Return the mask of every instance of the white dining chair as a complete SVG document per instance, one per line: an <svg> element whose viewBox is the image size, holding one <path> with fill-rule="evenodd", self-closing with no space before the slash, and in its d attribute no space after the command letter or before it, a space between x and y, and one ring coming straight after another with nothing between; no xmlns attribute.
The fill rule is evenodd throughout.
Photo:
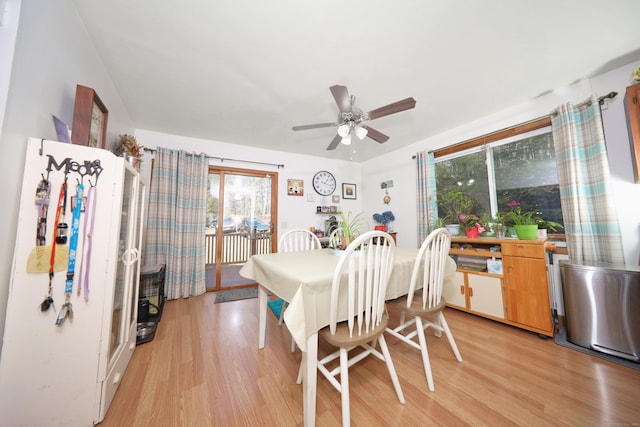
<svg viewBox="0 0 640 427"><path fill-rule="evenodd" d="M284 234L278 241L278 252L294 252L321 249L321 243L318 237L310 231L305 229L291 229ZM282 301L281 310L279 318L279 325L282 325L283 321L284 312L288 304L284 301ZM295 342L292 337L291 347L291 351L295 352Z"/></svg>
<svg viewBox="0 0 640 427"><path fill-rule="evenodd" d="M344 232L342 228L335 228L331 233L329 237L329 240L328 247L332 249L338 249L342 247L342 237L344 236Z"/></svg>
<svg viewBox="0 0 640 427"><path fill-rule="evenodd" d="M336 352L317 361L317 368L341 394L342 414L342 426L350 426L349 368L369 355L373 355L386 363L395 391L400 402L405 403L401 387L383 334L387 324L387 317L385 307L385 294L391 273L395 251L395 242L389 234L381 231L369 231L359 236L345 249L334 271L329 305L330 324L317 333L331 345L339 348ZM349 359L349 351L360 346L365 350ZM340 365L330 370L327 365L339 358ZM298 384L302 379L302 365L298 375ZM380 344L380 352L376 348L376 343ZM338 320L346 318L343 322ZM339 374L339 380L335 377Z"/></svg>
<svg viewBox="0 0 640 427"><path fill-rule="evenodd" d="M278 241L278 252L291 252L312 250L321 248L321 244L319 239L315 234L308 230L304 229L293 229L286 232Z"/></svg>
<svg viewBox="0 0 640 427"><path fill-rule="evenodd" d="M441 332L445 333L454 354L458 362L462 362L462 358L446 320L443 312L445 301L442 296L442 291L451 239L450 235L446 228L440 228L431 232L422 244L415 261L412 273L408 296L392 301L401 310L400 325L393 329L387 327L387 332L421 351L425 373L429 390L434 392L434 384L424 331L429 327L433 328L436 336L440 336ZM415 330L407 334L402 331L415 325ZM409 315L410 319L405 321L405 315ZM416 291L420 284L423 289ZM413 339L417 336L418 342Z"/></svg>

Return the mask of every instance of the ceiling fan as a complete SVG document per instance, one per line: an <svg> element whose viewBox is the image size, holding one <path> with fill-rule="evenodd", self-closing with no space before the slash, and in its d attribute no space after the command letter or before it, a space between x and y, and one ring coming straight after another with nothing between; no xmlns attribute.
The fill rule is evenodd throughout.
<svg viewBox="0 0 640 427"><path fill-rule="evenodd" d="M329 88L338 106L339 110L337 122L321 123L307 125L293 126L293 131L305 130L326 127L338 126L337 133L327 148L327 150L334 150L340 142L348 146L351 142L351 135L354 134L361 140L366 136L380 143L386 142L390 137L368 126L362 123L399 112L414 108L416 103L415 99L411 97L392 103L365 113L360 109L354 106L355 100L355 96L349 94L346 86L334 85Z"/></svg>

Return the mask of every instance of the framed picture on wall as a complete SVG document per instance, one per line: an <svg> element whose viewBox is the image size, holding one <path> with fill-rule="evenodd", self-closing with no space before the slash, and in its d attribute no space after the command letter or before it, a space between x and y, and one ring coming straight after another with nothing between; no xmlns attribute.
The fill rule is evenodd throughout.
<svg viewBox="0 0 640 427"><path fill-rule="evenodd" d="M76 89L71 140L72 144L82 145L100 148L104 148L105 144L108 114L108 110L95 91L91 88L81 85L77 85Z"/></svg>
<svg viewBox="0 0 640 427"><path fill-rule="evenodd" d="M351 199L355 200L357 198L356 191L356 184L347 183L343 183L342 186L342 198L345 199Z"/></svg>
<svg viewBox="0 0 640 427"><path fill-rule="evenodd" d="M340 196L338 195L332 195L332 203L339 203L340 201Z"/></svg>
<svg viewBox="0 0 640 427"><path fill-rule="evenodd" d="M293 196L303 196L304 194L304 182L303 180L295 179L288 179L287 182L288 195Z"/></svg>

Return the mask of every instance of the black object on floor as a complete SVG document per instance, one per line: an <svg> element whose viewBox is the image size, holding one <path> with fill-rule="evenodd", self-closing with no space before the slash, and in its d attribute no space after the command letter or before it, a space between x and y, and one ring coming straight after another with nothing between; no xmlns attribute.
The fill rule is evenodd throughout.
<svg viewBox="0 0 640 427"><path fill-rule="evenodd" d="M600 358L625 366L638 370L640 370L640 364L623 358L613 356L574 344L567 340L566 328L562 326L557 326L557 331L554 337L555 343L562 346L596 357Z"/></svg>
<svg viewBox="0 0 640 427"><path fill-rule="evenodd" d="M139 295L138 318L138 323L151 322L160 322L165 300L164 291L166 264L156 264L142 267L140 275Z"/></svg>
<svg viewBox="0 0 640 427"><path fill-rule="evenodd" d="M157 322L145 322L143 323L137 323L137 329L136 346L150 341L154 339L157 328Z"/></svg>

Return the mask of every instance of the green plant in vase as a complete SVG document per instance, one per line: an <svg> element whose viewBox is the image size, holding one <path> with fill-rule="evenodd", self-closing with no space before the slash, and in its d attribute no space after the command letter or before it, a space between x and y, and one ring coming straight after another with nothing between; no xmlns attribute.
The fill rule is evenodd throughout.
<svg viewBox="0 0 640 427"><path fill-rule="evenodd" d="M461 190L455 189L448 191L438 191L437 196L438 204L440 209L444 214L443 218L447 221L452 221L445 224L452 236L458 235L460 230L460 226L458 222L459 217L472 209L474 199L464 194Z"/></svg>
<svg viewBox="0 0 640 427"><path fill-rule="evenodd" d="M556 222L544 220L543 218L537 216L536 220L538 227L538 229L543 229L548 230L554 232L558 231L560 229L564 228L562 224Z"/></svg>
<svg viewBox="0 0 640 427"><path fill-rule="evenodd" d="M538 223L538 217L534 216L535 212L531 211L527 212L522 212L520 204L518 201L513 200L506 205L512 209L504 214L505 218L512 224L516 231L518 238L525 240L535 240L537 235Z"/></svg>
<svg viewBox="0 0 640 427"><path fill-rule="evenodd" d="M346 214L340 211L339 216L339 226L342 231L342 249L346 248L347 245L363 232L361 230L368 228L368 223L363 216L363 212L353 215L351 211Z"/></svg>

